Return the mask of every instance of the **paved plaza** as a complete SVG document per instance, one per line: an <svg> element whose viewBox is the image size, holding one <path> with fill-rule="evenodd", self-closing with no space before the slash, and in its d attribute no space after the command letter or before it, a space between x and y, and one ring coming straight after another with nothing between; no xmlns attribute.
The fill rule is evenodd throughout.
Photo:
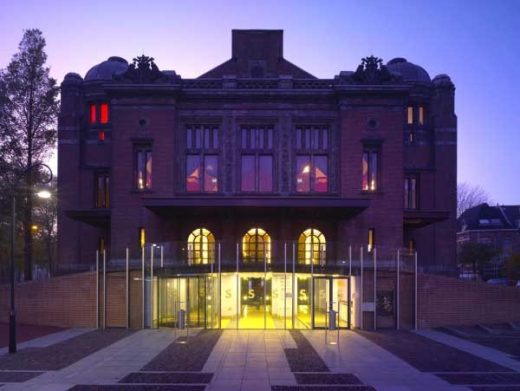
<svg viewBox="0 0 520 391"><path fill-rule="evenodd" d="M437 390L513 391L520 390L520 361L515 355L459 337L438 331L424 330L417 332L393 331L369 332L343 330L338 333L316 330L190 330L190 334L172 329L146 330L133 331L122 329L93 330L87 329L69 329L55 332L20 343L18 354L11 355L2 347L0 351L0 390L32 390L36 391L147 390L167 391L184 390L206 390L211 391L240 390L252 391L261 390L285 391L300 390L412 391Z"/></svg>

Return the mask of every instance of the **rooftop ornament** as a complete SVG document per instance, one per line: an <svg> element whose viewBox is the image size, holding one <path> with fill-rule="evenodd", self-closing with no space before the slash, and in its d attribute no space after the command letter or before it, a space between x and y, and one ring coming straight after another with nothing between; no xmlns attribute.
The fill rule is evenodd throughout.
<svg viewBox="0 0 520 391"><path fill-rule="evenodd" d="M372 55L362 59L362 63L358 66L357 70L351 75L351 80L356 84L360 84L373 85L390 83L398 80L398 77L392 74L383 63L382 59L376 57Z"/></svg>
<svg viewBox="0 0 520 391"><path fill-rule="evenodd" d="M170 77L169 77L159 70L158 66L154 63L154 58L143 55L133 59L133 63L129 65L128 70L120 75L116 75L114 79L121 81L125 81L137 83L165 83L170 82Z"/></svg>

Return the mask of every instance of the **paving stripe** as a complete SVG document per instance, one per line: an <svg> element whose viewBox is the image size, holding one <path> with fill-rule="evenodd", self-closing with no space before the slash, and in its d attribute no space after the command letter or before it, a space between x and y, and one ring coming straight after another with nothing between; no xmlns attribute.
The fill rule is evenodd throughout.
<svg viewBox="0 0 520 391"><path fill-rule="evenodd" d="M69 389L68 391L125 391L129 390L142 391L204 391L206 386L204 385L143 385L77 385Z"/></svg>
<svg viewBox="0 0 520 391"><path fill-rule="evenodd" d="M302 334L299 330L289 330L290 334L293 338L298 348L284 349L286 357L292 372L329 372L329 369L325 363L306 338Z"/></svg>
<svg viewBox="0 0 520 391"><path fill-rule="evenodd" d="M444 373L442 374L435 374L438 376L452 384L463 385L511 385L516 386L520 385L520 373L480 373L448 374Z"/></svg>
<svg viewBox="0 0 520 391"><path fill-rule="evenodd" d="M28 380L38 376L44 373L39 371L0 371L0 381L5 383L24 382Z"/></svg>
<svg viewBox="0 0 520 391"><path fill-rule="evenodd" d="M304 386L301 385L297 386L272 386L270 391L377 391L376 389L370 386L361 385L343 386L331 385L333 386L326 386L322 385L316 386L315 385L309 386Z"/></svg>
<svg viewBox="0 0 520 391"><path fill-rule="evenodd" d="M343 373L294 373L296 380L299 385L314 385L318 384L325 385L333 384L350 385L362 385L363 383L355 376L351 374Z"/></svg>
<svg viewBox="0 0 520 391"><path fill-rule="evenodd" d="M208 384L211 380L214 374L210 373L188 372L135 372L129 374L119 381L119 383L147 383L178 384Z"/></svg>

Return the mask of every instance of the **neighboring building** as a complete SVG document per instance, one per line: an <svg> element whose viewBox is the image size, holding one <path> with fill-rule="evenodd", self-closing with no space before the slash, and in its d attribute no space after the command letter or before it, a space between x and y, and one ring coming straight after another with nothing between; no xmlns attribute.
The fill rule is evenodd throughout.
<svg viewBox="0 0 520 391"><path fill-rule="evenodd" d="M299 312L296 317L315 316L326 303L347 302L348 270L344 269L349 245L357 252L361 245L371 257L374 247L390 261L399 247L418 252L420 270L439 272L455 270L457 122L454 110L454 85L446 74L432 79L424 69L398 57L385 64L373 56L365 58L356 71L342 71L332 79L319 79L284 59L282 30L233 30L231 59L195 79L183 79L173 71L160 71L152 59L141 55L130 66L124 58L112 57L89 70L84 79L71 72L63 80L59 134L59 262L64 268L95 264L95 249L106 250L109 259L123 259L127 246L133 257L139 257L139 248L156 242L162 259L170 266L160 275L188 301L200 303L191 312L204 310L204 320L219 307L216 317L225 318L227 311L244 316L244 303L249 303L249 311L262 310L265 328L274 314L287 311L286 304L275 303L275 286L283 287L282 297L292 297ZM324 286L339 294L334 298L312 299L312 308L304 305L308 293L316 292ZM231 297L235 307L207 303L212 291L218 298ZM161 306L175 293L163 284L158 288ZM217 263L222 274L219 289L209 283ZM286 276L288 267L292 277L289 293ZM172 278L180 273L190 276L181 280ZM292 286L304 296L292 295ZM315 317L307 323L319 327ZM238 269L240 276L228 274ZM321 280L308 279L317 274Z"/></svg>
<svg viewBox="0 0 520 391"><path fill-rule="evenodd" d="M457 246L459 247L468 242L479 243L489 245L495 248L498 254L492 263L486 268L485 273L488 278L499 277L504 261L514 253L520 253L520 205L513 205L507 206L503 205L489 206L486 202L477 206L468 209L461 214L457 221L458 226L457 239Z"/></svg>

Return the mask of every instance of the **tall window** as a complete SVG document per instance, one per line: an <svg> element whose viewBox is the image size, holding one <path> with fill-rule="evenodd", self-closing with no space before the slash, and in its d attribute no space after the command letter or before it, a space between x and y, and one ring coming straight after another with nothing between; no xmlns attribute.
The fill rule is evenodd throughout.
<svg viewBox="0 0 520 391"><path fill-rule="evenodd" d="M271 259L271 240L266 231L261 228L252 228L242 237L242 254L244 262L265 262L270 263Z"/></svg>
<svg viewBox="0 0 520 391"><path fill-rule="evenodd" d="M378 147L365 147L363 152L362 159L362 191L374 191L378 190L379 184L378 185L379 175L379 160L380 151Z"/></svg>
<svg viewBox="0 0 520 391"><path fill-rule="evenodd" d="M204 228L196 228L188 237L187 245L188 251L188 260L189 264L205 264L214 263L215 257L215 239L213 234L208 230Z"/></svg>
<svg viewBox="0 0 520 391"><path fill-rule="evenodd" d="M189 192L216 192L219 190L218 177L218 165L219 161L218 157L219 149L219 131L217 127L209 126L190 126L186 128L186 190Z"/></svg>
<svg viewBox="0 0 520 391"><path fill-rule="evenodd" d="M139 245L141 249L144 248L144 247L146 243L146 232L144 227L139 227L138 234Z"/></svg>
<svg viewBox="0 0 520 391"><path fill-rule="evenodd" d="M375 230L374 228L370 228L368 231L367 252L372 252L375 246Z"/></svg>
<svg viewBox="0 0 520 391"><path fill-rule="evenodd" d="M105 124L109 123L109 105L106 101L101 103L89 103L89 124L95 124L99 123L101 124Z"/></svg>
<svg viewBox="0 0 520 391"><path fill-rule="evenodd" d="M328 191L328 159L329 137L329 129L325 127L318 127L311 126L307 127L301 127L296 129L296 147L298 151L296 159L296 191L304 193L313 192L320 193Z"/></svg>
<svg viewBox="0 0 520 391"><path fill-rule="evenodd" d="M152 151L150 145L144 145L140 146L134 146L135 162L135 175L134 173L136 188L140 190L146 190L151 189L152 185Z"/></svg>
<svg viewBox="0 0 520 391"><path fill-rule="evenodd" d="M298 263L308 265L312 264L319 265L324 265L326 258L326 242L325 237L318 229L308 228L300 236L298 242Z"/></svg>
<svg viewBox="0 0 520 391"><path fill-rule="evenodd" d="M270 127L260 127L241 128L241 145L242 149L241 164L241 191L246 192L273 192L273 158L272 154L273 146L273 129Z"/></svg>
<svg viewBox="0 0 520 391"><path fill-rule="evenodd" d="M413 106L408 106L407 109L407 123L408 125L412 125L414 122L414 110Z"/></svg>
<svg viewBox="0 0 520 391"><path fill-rule="evenodd" d="M110 208L110 178L108 173L105 172L95 173L95 208Z"/></svg>
<svg viewBox="0 0 520 391"><path fill-rule="evenodd" d="M404 181L404 209L417 209L418 205L417 204L417 178L414 174L409 176L405 176Z"/></svg>

